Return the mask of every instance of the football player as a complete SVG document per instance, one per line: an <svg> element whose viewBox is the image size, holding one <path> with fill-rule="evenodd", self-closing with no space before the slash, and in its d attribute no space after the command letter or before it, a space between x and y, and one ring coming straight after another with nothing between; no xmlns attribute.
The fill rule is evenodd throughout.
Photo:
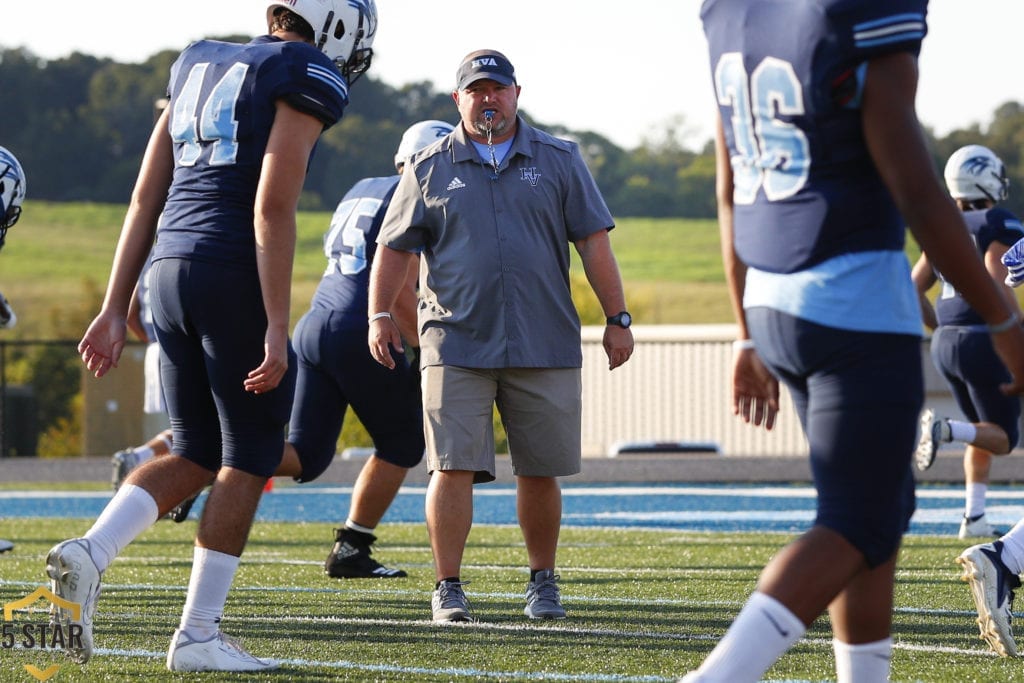
<svg viewBox="0 0 1024 683"><path fill-rule="evenodd" d="M244 44L201 39L187 47L170 68L169 101L151 135L118 243L103 306L78 345L84 364L98 378L116 366L125 342L129 301L150 250L154 323L161 350L162 385L174 434L172 455L150 460L133 471L83 537L60 542L47 554L46 569L54 593L80 606L80 639L69 642L66 651L75 661L86 663L93 650L93 623L103 572L124 547L174 507L213 481L197 531L191 575L181 619L171 638L165 666L172 671L263 671L277 663L257 658L220 630L221 615L264 487L280 462L297 373L288 333L297 204L313 149L323 131L341 119L353 83L369 67L378 18L373 0L292 0L262 4L268 33ZM57 616L68 629L74 616L62 609Z"/></svg>
<svg viewBox="0 0 1024 683"><path fill-rule="evenodd" d="M915 457L917 468L923 471L931 467L940 443L961 442L966 444L963 460L966 486L965 513L959 529L959 539L1000 536L985 516L985 499L993 454L1006 455L1018 444L1021 409L1019 397L1002 394L1000 386L1010 381L1009 373L997 355L981 318L952 286L932 266L926 253L922 253L913 270L913 279L920 297L925 324L935 330L930 345L933 362L945 378L966 421L939 416L931 409L926 409L921 416L920 437ZM1009 211L995 205L1007 197L1008 182L1003 162L988 148L978 145L968 145L955 151L948 160L944 173L947 189L961 210L979 255L1011 308L1020 316L1020 308L1011 288L1004 283L1009 271L1000 259L1014 243L1024 237L1021 221ZM940 279L941 291L934 305L926 298L926 292Z"/></svg>
<svg viewBox="0 0 1024 683"><path fill-rule="evenodd" d="M407 572L383 566L370 556L375 529L403 483L407 471L421 462L425 449L418 368L411 367L404 357L395 355L396 369L390 372L373 359L366 342L369 327L367 311L369 281L378 232L400 176L361 179L345 194L335 211L323 241L327 267L305 315L300 319L293 334L299 369L294 406L285 453L277 473L304 482L316 479L332 462L348 405L354 410L372 438L375 449L357 477L344 527L335 530L335 543L325 562L325 572L335 578L404 578ZM393 161L400 175L410 155L452 132L452 124L428 119L415 124L404 132ZM418 347L415 287L419 269L410 266L399 303L392 312L409 349Z"/></svg>
<svg viewBox="0 0 1024 683"><path fill-rule="evenodd" d="M4 147L0 147L0 249L4 247L7 231L16 224L20 217L26 192L26 179L22 168L16 157ZM11 306L4 296L0 293L0 329L8 329L15 326L17 318Z"/></svg>
<svg viewBox="0 0 1024 683"><path fill-rule="evenodd" d="M826 609L830 612L838 681L888 681L894 577L898 550L915 505L912 462L924 392L921 356L921 313L903 249L907 224L935 267L956 287L979 315L1012 376L1011 393L1024 391L1024 334L1018 317L979 260L962 257L974 249L962 216L940 183L915 111L919 50L926 31L926 0L705 0L701 8L719 117L716 139L717 191L725 267L739 327L733 378L734 410L751 424L772 427L778 406L778 380L786 382L807 436L818 509L812 527L775 555L761 573L756 588L719 643L686 682L756 682Z"/></svg>
<svg viewBox="0 0 1024 683"><path fill-rule="evenodd" d="M15 225L20 217L26 190L26 181L23 169L17 159L9 150L0 145L0 250L4 247L7 230ZM0 329L13 328L17 320L15 313L5 297L0 292ZM0 539L0 554L14 549L14 545L10 540Z"/></svg>

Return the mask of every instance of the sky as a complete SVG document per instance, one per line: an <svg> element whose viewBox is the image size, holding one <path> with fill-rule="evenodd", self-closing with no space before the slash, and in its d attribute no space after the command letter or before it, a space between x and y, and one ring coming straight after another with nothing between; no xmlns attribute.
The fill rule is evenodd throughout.
<svg viewBox="0 0 1024 683"><path fill-rule="evenodd" d="M713 133L714 112L707 53L699 17L700 0L631 0L621 3L586 0L517 0L489 5L483 0L377 0L379 24L371 75L394 87L427 80L446 93L453 87L455 70L464 55L480 47L501 50L514 63L522 90L519 105L539 123L597 132L629 150L646 140L661 141L669 125L681 131L683 144L698 149ZM253 0L106 0L100 4L73 0L22 1L5 5L5 24L17 31L0 38L0 48L24 47L45 60L64 57L75 51L128 63L139 62L161 49L180 50L194 39L232 34L255 35L265 32L264 4ZM928 15L929 33L922 48L917 106L920 120L940 135L976 123L986 128L995 109L1005 101L1024 101L1024 51L1019 31L1024 22L1024 3L1020 0L932 0ZM358 83L351 96L358 98Z"/></svg>

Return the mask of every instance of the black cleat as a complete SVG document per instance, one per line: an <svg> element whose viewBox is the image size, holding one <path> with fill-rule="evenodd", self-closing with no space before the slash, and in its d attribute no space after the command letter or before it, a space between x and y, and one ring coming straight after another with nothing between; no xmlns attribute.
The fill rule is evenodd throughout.
<svg viewBox="0 0 1024 683"><path fill-rule="evenodd" d="M405 571L386 567L372 559L370 546L376 540L376 536L346 529L335 529L335 543L324 565L326 574L334 578L399 578L408 576Z"/></svg>
<svg viewBox="0 0 1024 683"><path fill-rule="evenodd" d="M185 521L188 517L189 513L199 494L197 494L184 501L167 513L167 517L178 523Z"/></svg>

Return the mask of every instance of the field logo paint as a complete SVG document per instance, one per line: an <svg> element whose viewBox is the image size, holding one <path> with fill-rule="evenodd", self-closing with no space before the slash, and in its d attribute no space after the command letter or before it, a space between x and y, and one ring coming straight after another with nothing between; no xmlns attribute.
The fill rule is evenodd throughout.
<svg viewBox="0 0 1024 683"><path fill-rule="evenodd" d="M56 595L42 585L29 595L16 601L4 604L3 611L4 620L0 632L0 649L12 649L18 645L27 650L35 649L46 650L58 649L63 650L67 647L81 647L82 626L77 623L70 624L66 631L61 623L47 621L43 623L23 622L18 624L14 620L14 612L28 607L40 599L47 600L54 608L70 611L74 622L79 622L81 617L81 605L66 600ZM28 664L23 666L36 680L45 681L53 677L59 671L59 665L53 664L44 669Z"/></svg>

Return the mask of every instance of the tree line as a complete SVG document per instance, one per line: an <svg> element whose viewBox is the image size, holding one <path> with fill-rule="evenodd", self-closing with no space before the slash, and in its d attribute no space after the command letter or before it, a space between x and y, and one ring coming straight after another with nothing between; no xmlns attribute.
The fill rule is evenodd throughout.
<svg viewBox="0 0 1024 683"><path fill-rule="evenodd" d="M14 151L26 169L30 199L127 203L156 114L156 102L165 95L170 67L178 52L159 51L143 62L128 64L78 53L47 61L22 48L0 49L0 99L4 104L0 123L0 144ZM523 117L557 135L576 139L614 216L711 218L715 216L713 149L710 140L694 151L683 144L685 121L670 122L635 149L625 150L595 132L575 130L561 124L533 120L526 109ZM456 120L457 114L448 92L439 91L429 82L411 83L395 88L374 78L371 71L354 86L352 101L341 122L322 136L310 168L300 206L304 210L331 210L345 191L361 177L391 174L393 156L402 132L413 122L424 119ZM1020 216L1024 210L1024 104L1009 101L997 108L984 130L979 123L937 139L926 130L939 174L952 151L965 144L985 144L1005 161L1011 180L1011 194L1006 206ZM246 36L226 36L225 40L246 41Z"/></svg>

